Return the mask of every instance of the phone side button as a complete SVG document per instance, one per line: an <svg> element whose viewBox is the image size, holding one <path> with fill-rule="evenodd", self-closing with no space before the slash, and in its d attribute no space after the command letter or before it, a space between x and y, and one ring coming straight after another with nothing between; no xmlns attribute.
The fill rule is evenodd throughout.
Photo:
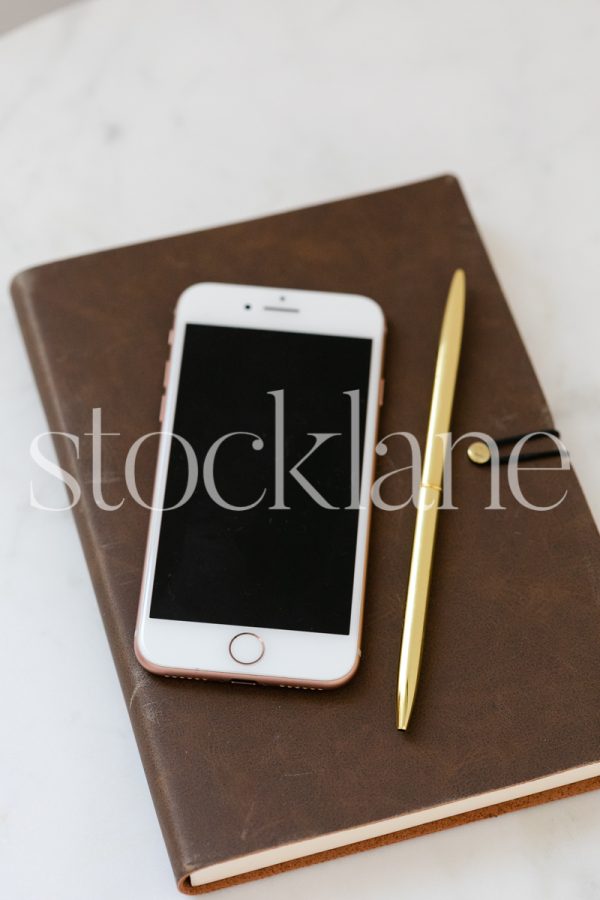
<svg viewBox="0 0 600 900"><path fill-rule="evenodd" d="M385 383L385 379L382 378L380 381L379 390L379 406L382 407L383 405L384 399Z"/></svg>
<svg viewBox="0 0 600 900"><path fill-rule="evenodd" d="M161 402L159 414L159 423L162 423L164 417L166 398L166 394L163 393L162 397L161 398Z"/></svg>

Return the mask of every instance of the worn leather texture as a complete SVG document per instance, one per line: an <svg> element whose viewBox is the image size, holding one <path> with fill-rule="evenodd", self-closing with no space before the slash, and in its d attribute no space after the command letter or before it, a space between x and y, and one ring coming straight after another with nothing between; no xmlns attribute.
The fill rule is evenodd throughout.
<svg viewBox="0 0 600 900"><path fill-rule="evenodd" d="M168 333L177 296L194 281L218 281L360 293L376 298L387 316L386 388L379 435L408 430L424 441L441 318L450 277L458 265L466 270L468 289L464 342L453 420L454 435L477 429L498 437L553 426L547 405L456 179L448 177L252 221L51 263L19 274L12 284L13 297L51 429L80 436L79 459L70 440L55 438L61 465L76 476L83 489L75 516L131 720L178 884L188 892L190 871L250 853L465 798L600 760L600 538L573 471L560 471L555 460L530 463L520 482L529 501L542 505L567 497L553 512L534 512L518 504L502 480L503 510L488 510L490 474L466 460L467 440L454 451L454 509L440 512L422 677L409 732L400 734L395 727L395 684L415 512L411 505L395 512L374 511L368 573L362 662L353 680L338 690L317 692L167 679L147 673L136 661L132 644L149 514L125 490L124 465L128 447L140 436L157 428ZM91 432L92 408L101 406L103 431L120 433L103 441L103 493L109 503L124 501L119 511L103 512L92 501ZM137 462L139 492L150 502L157 444L149 440ZM378 465L379 475L410 464L407 442L395 437ZM410 496L410 471L391 477L385 498L399 502Z"/></svg>

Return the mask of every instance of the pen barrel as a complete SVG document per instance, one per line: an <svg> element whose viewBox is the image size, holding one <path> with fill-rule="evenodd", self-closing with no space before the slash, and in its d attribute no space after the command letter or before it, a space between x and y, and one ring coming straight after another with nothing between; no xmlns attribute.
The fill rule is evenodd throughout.
<svg viewBox="0 0 600 900"><path fill-rule="evenodd" d="M463 270L457 270L452 278L443 318L436 364L422 475L422 483L441 487L447 445L460 356L464 320L466 288L465 276Z"/></svg>
<svg viewBox="0 0 600 900"><path fill-rule="evenodd" d="M399 727L406 727L412 708L417 686L422 653L428 599L433 560L438 510L441 499L441 490L427 485L422 485L419 491L416 522L412 553L399 667L398 688L398 705Z"/></svg>
<svg viewBox="0 0 600 900"><path fill-rule="evenodd" d="M464 270L457 268L452 278L444 313L437 356L431 405L413 545L398 677L397 710L397 727L403 730L407 728L416 692L422 653L428 597L432 569L438 508L440 503L446 451L461 348L465 308L466 282Z"/></svg>

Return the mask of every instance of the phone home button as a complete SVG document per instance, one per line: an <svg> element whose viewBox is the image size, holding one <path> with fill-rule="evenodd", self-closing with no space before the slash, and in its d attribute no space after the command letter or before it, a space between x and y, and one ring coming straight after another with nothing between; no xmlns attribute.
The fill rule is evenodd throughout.
<svg viewBox="0 0 600 900"><path fill-rule="evenodd" d="M256 634L248 632L244 632L235 636L229 643L229 652L232 658L237 662L241 664L248 665L258 662L264 654L264 645L262 640Z"/></svg>

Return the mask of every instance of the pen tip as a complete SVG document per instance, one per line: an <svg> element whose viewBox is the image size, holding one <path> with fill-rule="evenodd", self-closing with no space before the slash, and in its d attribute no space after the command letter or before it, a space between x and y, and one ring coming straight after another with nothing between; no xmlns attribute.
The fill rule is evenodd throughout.
<svg viewBox="0 0 600 900"><path fill-rule="evenodd" d="M411 711L406 694L399 696L397 704L397 714L396 718L397 730L407 731L408 727Z"/></svg>
<svg viewBox="0 0 600 900"><path fill-rule="evenodd" d="M456 285L461 287L464 291L466 284L466 275L464 269L458 267L454 272L452 280Z"/></svg>

